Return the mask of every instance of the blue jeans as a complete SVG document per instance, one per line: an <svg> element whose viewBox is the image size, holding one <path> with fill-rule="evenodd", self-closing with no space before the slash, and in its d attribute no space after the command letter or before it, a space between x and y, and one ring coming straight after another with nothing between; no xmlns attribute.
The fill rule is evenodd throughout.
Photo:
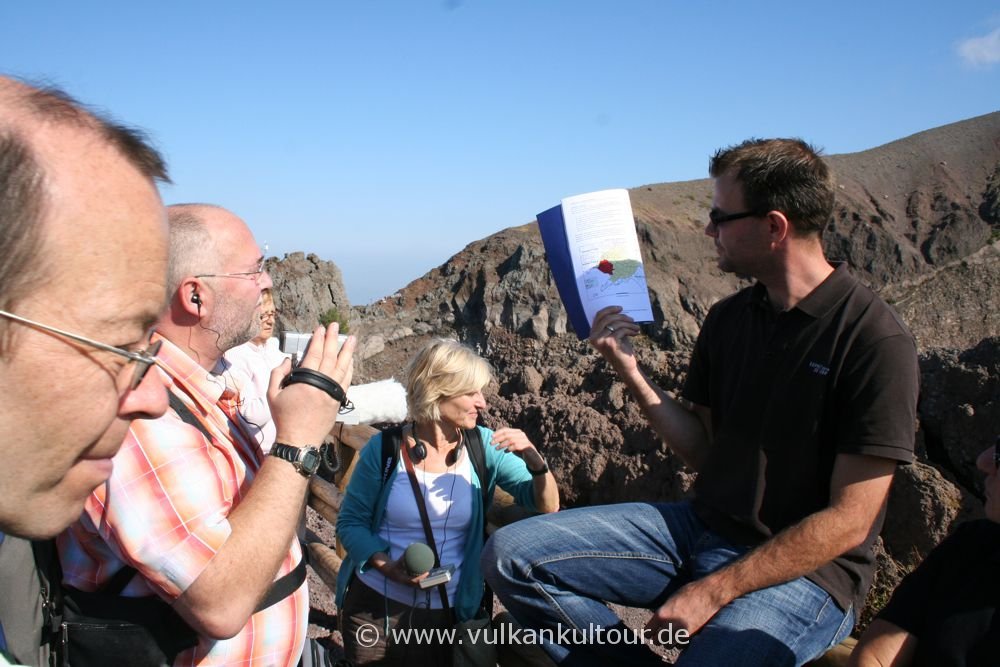
<svg viewBox="0 0 1000 667"><path fill-rule="evenodd" d="M750 548L733 545L707 528L697 517L688 503L657 504L631 503L570 510L520 521L498 530L483 549L482 562L485 578L506 607L523 626L539 631L538 637L560 639L559 630L568 628L586 633L588 629L605 628L605 637L618 637L626 626L603 602L656 609L677 589L716 570L742 556ZM825 590L803 578L743 595L722 609L685 646L677 664L710 666L799 665L817 657L844 639L854 626L854 610L842 611ZM629 664L633 665L662 664L660 658L639 642L626 643L596 642L591 630L590 641L544 642L544 647L555 662L565 665ZM606 631L617 627L618 636Z"/></svg>

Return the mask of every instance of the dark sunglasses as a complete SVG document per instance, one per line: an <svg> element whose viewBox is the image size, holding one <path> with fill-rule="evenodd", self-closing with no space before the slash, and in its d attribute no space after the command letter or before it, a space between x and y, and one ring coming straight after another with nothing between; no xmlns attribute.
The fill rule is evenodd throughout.
<svg viewBox="0 0 1000 667"><path fill-rule="evenodd" d="M727 222L749 217L755 217L761 215L759 212L753 211L745 211L736 213L726 214L716 209L714 209L709 212L709 219L711 223L717 226Z"/></svg>

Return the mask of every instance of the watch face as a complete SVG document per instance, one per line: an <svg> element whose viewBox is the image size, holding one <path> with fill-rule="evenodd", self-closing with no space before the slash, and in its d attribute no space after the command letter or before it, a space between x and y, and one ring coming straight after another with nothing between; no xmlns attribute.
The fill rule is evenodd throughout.
<svg viewBox="0 0 1000 667"><path fill-rule="evenodd" d="M299 463L302 471L310 475L314 474L317 470L320 464L321 458L319 452L313 448L308 448L303 451L300 457Z"/></svg>

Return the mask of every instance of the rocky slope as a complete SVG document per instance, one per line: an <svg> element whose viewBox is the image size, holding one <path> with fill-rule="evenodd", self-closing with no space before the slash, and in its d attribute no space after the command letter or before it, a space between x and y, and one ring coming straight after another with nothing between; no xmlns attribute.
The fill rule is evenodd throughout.
<svg viewBox="0 0 1000 667"><path fill-rule="evenodd" d="M275 331L292 331L305 332L312 331L323 315L335 307L340 313L349 314L351 308L344 286L341 272L333 262L323 260L311 253L296 252L284 256L281 260L269 258L265 264L273 282L273 294L277 308Z"/></svg>
<svg viewBox="0 0 1000 667"><path fill-rule="evenodd" d="M918 134L868 151L829 158L838 182L837 207L824 235L828 257L848 260L854 272L893 302L918 339L923 377L918 445L921 464L899 469L886 524L880 594L946 534L955 520L979 512L982 489L973 459L1000 431L1000 311L996 287L1000 265L1000 112ZM634 500L669 500L684 496L693 476L654 438L630 397L601 359L571 332L548 268L535 223L513 227L476 242L383 302L353 310L352 331L362 338L355 369L360 382L397 376L411 354L432 336L456 337L477 348L494 365L499 379L485 421L492 427L505 422L522 428L544 449L571 505ZM678 388L700 324L712 303L741 286L740 280L717 270L712 245L702 234L712 196L708 179L637 187L631 193L655 317L638 343L640 360L666 389ZM297 254L272 264L282 319L302 329L313 314L347 302L334 266Z"/></svg>

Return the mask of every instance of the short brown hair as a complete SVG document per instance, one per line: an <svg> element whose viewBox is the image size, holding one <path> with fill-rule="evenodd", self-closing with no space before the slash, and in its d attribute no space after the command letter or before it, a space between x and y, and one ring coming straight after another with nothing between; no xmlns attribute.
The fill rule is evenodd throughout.
<svg viewBox="0 0 1000 667"><path fill-rule="evenodd" d="M16 133L0 131L0 247L4 248L0 256L0 308L10 310L17 299L21 297L36 271L33 265L40 252L42 236L37 230L43 207L43 178L41 169L28 146Z"/></svg>
<svg viewBox="0 0 1000 667"><path fill-rule="evenodd" d="M833 212L835 197L832 178L819 150L800 139L750 139L740 144L721 149L711 158L709 171L712 177L717 178L728 172L733 172L737 181L741 184L746 205L750 211L759 214L777 210L785 214L799 234L821 234Z"/></svg>

